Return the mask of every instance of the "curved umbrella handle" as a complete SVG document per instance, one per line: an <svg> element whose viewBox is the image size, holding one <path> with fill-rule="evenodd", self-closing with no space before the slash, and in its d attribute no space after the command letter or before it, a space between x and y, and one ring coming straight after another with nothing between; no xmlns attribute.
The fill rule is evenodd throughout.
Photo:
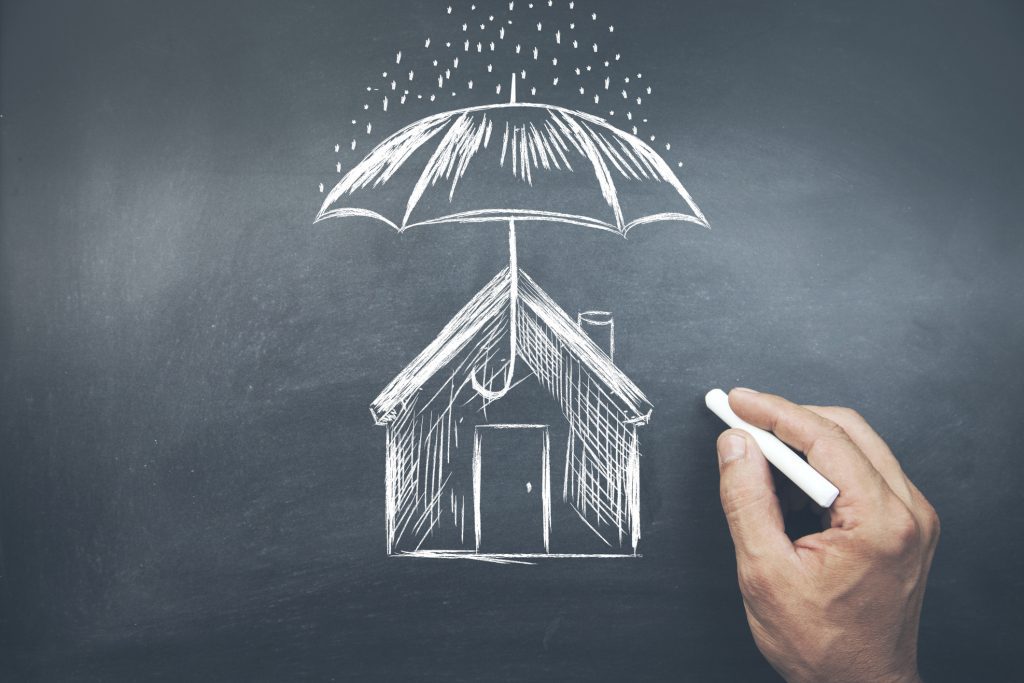
<svg viewBox="0 0 1024 683"><path fill-rule="evenodd" d="M505 371L504 386L498 391L489 390L478 380L476 372L472 375L471 380L473 388L485 401L494 401L502 398L511 390L515 367L517 352L517 313L516 296L511 296L510 301L510 322L509 326L510 344L510 359ZM512 276L512 284L517 280L516 276Z"/></svg>
<svg viewBox="0 0 1024 683"><path fill-rule="evenodd" d="M513 355L506 369L504 385L499 391L493 391L484 387L475 374L472 375L471 380L473 388L481 397L487 401L494 401L502 398L508 393L511 388L515 365L515 356Z"/></svg>
<svg viewBox="0 0 1024 683"><path fill-rule="evenodd" d="M517 352L517 342L518 276L517 253L515 226L514 219L509 219L509 251L510 255L509 270L509 327L510 349L509 362L505 370L504 386L499 390L495 391L488 389L478 379L475 371L471 378L473 388L485 401L494 401L503 397L511 390L515 368Z"/></svg>

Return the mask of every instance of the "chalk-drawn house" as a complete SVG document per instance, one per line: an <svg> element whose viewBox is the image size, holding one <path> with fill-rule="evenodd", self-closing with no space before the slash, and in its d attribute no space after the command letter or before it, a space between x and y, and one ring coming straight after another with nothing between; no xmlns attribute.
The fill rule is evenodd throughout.
<svg viewBox="0 0 1024 683"><path fill-rule="evenodd" d="M603 349L523 271L514 279L507 267L478 292L454 317L439 334L374 400L370 409L376 424L386 426L386 517L388 553L512 561L542 555L635 556L640 536L638 429L649 421L652 407L634 383L615 365L611 348ZM482 373L485 385L504 376L509 360L509 315L517 315L516 376L510 392L490 401L474 389L472 377ZM510 306L510 296L518 298L518 305Z"/></svg>

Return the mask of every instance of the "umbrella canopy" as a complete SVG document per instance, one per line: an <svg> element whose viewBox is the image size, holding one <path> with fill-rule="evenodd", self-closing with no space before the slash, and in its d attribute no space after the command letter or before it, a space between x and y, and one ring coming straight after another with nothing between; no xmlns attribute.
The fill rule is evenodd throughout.
<svg viewBox="0 0 1024 683"><path fill-rule="evenodd" d="M516 102L514 93L510 103L472 107L430 116L405 127L379 144L329 192L315 220L357 216L375 218L400 232L422 225L457 222L506 222L513 219L567 223L611 231L625 236L634 226L661 221L685 221L708 227L707 220L668 164L647 143L596 116L551 105Z"/></svg>
<svg viewBox="0 0 1024 683"><path fill-rule="evenodd" d="M516 80L513 74L510 102L455 110L420 119L388 137L342 178L327 196L314 222L329 218L366 217L376 219L400 232L428 224L500 222L508 223L510 286L510 354L502 390L490 390L473 376L473 388L488 401L503 397L512 385L517 353L518 270L515 226L517 220L568 223L617 233L623 237L637 225L666 221L685 221L709 228L709 223L667 163L645 142L592 115L552 105L516 102Z"/></svg>

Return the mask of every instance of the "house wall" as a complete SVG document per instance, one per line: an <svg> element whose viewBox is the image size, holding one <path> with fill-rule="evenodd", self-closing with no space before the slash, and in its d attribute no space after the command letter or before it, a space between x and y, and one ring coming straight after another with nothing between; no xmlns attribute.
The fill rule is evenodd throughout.
<svg viewBox="0 0 1024 683"><path fill-rule="evenodd" d="M426 384L411 402L398 411L395 419L387 426L386 463L386 513L388 553L435 547L452 548L471 547L472 535L465 532L466 525L472 528L472 492L468 460L472 452L472 424L459 425L459 420L468 412L480 407L481 401L470 385L472 368L483 368L487 379L502 372L502 359L508 356L505 318L499 317L479 334L476 343L462 351L443 372Z"/></svg>
<svg viewBox="0 0 1024 683"><path fill-rule="evenodd" d="M639 540L639 445L636 425L629 422L630 417L550 330L526 307L519 307L520 356L558 403L572 431L563 493L568 504L610 544L635 548Z"/></svg>

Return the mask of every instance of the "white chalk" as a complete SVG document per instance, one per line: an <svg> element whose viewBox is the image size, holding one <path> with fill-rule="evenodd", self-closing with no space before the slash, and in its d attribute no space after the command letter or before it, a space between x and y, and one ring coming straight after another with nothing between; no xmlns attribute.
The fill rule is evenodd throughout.
<svg viewBox="0 0 1024 683"><path fill-rule="evenodd" d="M826 508L830 507L840 493L835 486L780 440L771 433L749 424L736 415L730 407L727 394L720 389L714 389L707 393L705 400L708 408L726 423L729 427L746 431L754 438L767 460L777 468L821 507Z"/></svg>

